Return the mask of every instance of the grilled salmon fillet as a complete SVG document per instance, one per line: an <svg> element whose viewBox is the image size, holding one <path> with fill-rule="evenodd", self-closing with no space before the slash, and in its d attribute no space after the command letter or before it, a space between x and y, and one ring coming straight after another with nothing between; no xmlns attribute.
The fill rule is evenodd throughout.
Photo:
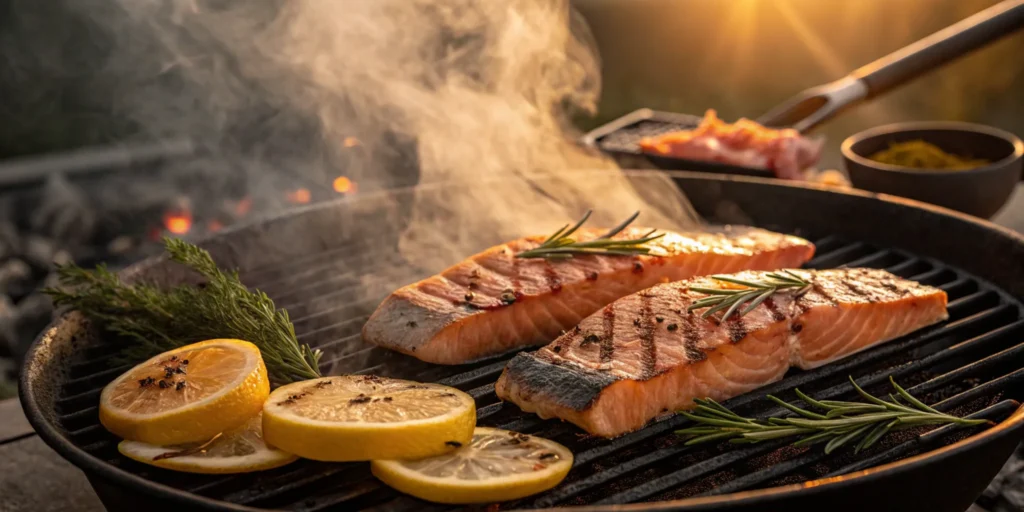
<svg viewBox="0 0 1024 512"><path fill-rule="evenodd" d="M733 314L727 321L701 317L702 310L687 311L694 301L708 296L689 287L722 288L724 283L706 277L660 285L614 301L544 348L534 352L517 354L508 364L496 385L497 395L545 418L557 417L572 422L592 434L609 438L638 429L662 413L692 408L694 398L728 399L781 379L791 366L809 370L948 318L944 291L906 280L877 269L840 269L818 271L795 270L813 284L802 294L780 291L743 316ZM743 272L735 275L742 280L758 280L766 272Z"/></svg>
<svg viewBox="0 0 1024 512"><path fill-rule="evenodd" d="M538 247L546 238L541 236L527 237L487 249L434 276L399 289L384 300L363 327L363 338L368 342L411 355L430 363L449 364L466 363L521 348L546 344L567 329L614 300L656 284L714 273L736 272L747 269L773 269L798 266L812 257L815 246L800 238L749 227L729 226L698 232L672 233L649 243L650 254L633 256L578 255L570 259L517 258L515 254ZM649 228L631 227L612 238L638 239L649 232ZM606 230L583 228L573 236L578 240L590 240L605 234Z"/></svg>

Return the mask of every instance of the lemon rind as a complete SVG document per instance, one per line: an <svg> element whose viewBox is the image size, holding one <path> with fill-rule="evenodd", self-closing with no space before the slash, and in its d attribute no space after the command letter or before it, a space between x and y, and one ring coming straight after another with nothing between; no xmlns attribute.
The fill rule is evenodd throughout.
<svg viewBox="0 0 1024 512"><path fill-rule="evenodd" d="M199 401L190 403L185 407L194 408L202 407L226 395L247 379L258 366L260 354L259 350L254 344L241 340L223 340L219 339L200 342L175 349L162 353L132 367L106 386L101 392L100 403L106 403L110 393L122 382L128 378L132 370L139 366L145 365L155 360L167 357L167 355L187 349L194 350L199 344L203 348L214 346L223 346L237 349L240 344L250 345L253 350L247 350L243 351L247 359L247 366L245 371L240 371L238 377L228 385L224 386L221 390ZM121 417L142 420L151 420L174 414L182 408L172 409L155 413L139 414L127 412L121 409L108 409L107 413Z"/></svg>
<svg viewBox="0 0 1024 512"><path fill-rule="evenodd" d="M166 452L167 448L134 441L125 440L119 443L118 450L122 455L142 463L158 467L184 472L207 474L224 474L253 472L276 468L289 464L299 459L299 457L279 450L270 448L246 455L214 458L191 456L182 456L154 461L153 458Z"/></svg>
<svg viewBox="0 0 1024 512"><path fill-rule="evenodd" d="M434 477L420 473L405 466L402 460L371 460L371 472L380 480L399 491L428 501L449 504L487 503L517 499L543 492L557 486L571 470L574 459L572 453L561 444L541 438L536 438L543 440L551 450L559 454L560 460L541 471L522 474L514 474L482 480L463 480L451 477ZM479 426L475 433L482 431L489 433L503 431Z"/></svg>

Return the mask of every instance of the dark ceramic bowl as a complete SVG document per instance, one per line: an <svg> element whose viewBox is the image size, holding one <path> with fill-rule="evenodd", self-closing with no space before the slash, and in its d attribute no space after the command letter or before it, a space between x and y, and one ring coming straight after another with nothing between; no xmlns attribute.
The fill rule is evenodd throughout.
<svg viewBox="0 0 1024 512"><path fill-rule="evenodd" d="M887 125L860 132L846 139L841 148L845 166L853 185L857 188L915 199L946 207L983 218L990 218L1005 204L1021 177L1024 145L1019 138L1008 132L986 126L956 122L912 122ZM889 147L890 143L923 140L937 146L947 153L989 160L990 164L972 169L955 171L945 170L914 169L875 162L866 157Z"/></svg>

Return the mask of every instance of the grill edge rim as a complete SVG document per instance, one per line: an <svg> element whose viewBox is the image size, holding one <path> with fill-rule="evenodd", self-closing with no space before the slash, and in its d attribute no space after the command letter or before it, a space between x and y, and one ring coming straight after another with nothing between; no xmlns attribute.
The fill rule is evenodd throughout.
<svg viewBox="0 0 1024 512"><path fill-rule="evenodd" d="M103 477L108 483L149 493L153 497L208 510L256 511L264 509L245 506L194 494L138 476L112 465L76 446L62 433L49 412L43 410L41 398L44 393L37 393L36 383L29 375L39 371L37 358L43 357L49 360L59 328L79 314L66 311L55 319L34 341L27 352L19 384L19 398L30 423L46 444L83 471L91 481L96 477ZM806 493L831 491L839 488L912 470L960 452L977 448L982 444L996 442L1007 436L1017 434L1024 426L1024 404L996 426L949 445L851 474L801 483L716 496L687 498L678 500L617 505L592 505L572 508L591 510L659 510L670 509L703 510L705 505L737 504L784 496L801 489ZM1006 228L944 208L903 198L859 191L838 191L819 185L780 183L776 180L738 176L717 176L681 171L664 173L672 177L719 181L744 181L784 187L804 188L836 194L858 196L954 218L998 234L1024 248L1024 236ZM154 257L142 261L124 270L132 273L162 263L163 257ZM336 208L338 203L352 200L338 200L311 206L303 209ZM239 231L269 219L265 218L237 227L231 231ZM1014 294L997 285L1005 293Z"/></svg>

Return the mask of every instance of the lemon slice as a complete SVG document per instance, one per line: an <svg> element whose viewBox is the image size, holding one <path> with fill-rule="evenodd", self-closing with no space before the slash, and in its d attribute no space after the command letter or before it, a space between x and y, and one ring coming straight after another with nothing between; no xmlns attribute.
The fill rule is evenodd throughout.
<svg viewBox="0 0 1024 512"><path fill-rule="evenodd" d="M273 392L264 405L263 428L266 441L272 445L305 458L326 461L352 461L395 458L412 459L438 455L470 441L476 420L475 405L472 397L456 389L445 386L369 376L343 376L317 379L283 386Z"/></svg>
<svg viewBox="0 0 1024 512"><path fill-rule="evenodd" d="M471 443L446 454L415 461L377 460L371 462L371 470L376 477L397 490L428 501L452 504L491 503L521 498L550 489L563 480L572 466L573 456L567 448L550 440L504 430L480 427L475 429Z"/></svg>
<svg viewBox="0 0 1024 512"><path fill-rule="evenodd" d="M101 394L99 412L100 421L108 430L124 439L161 446L207 441L217 434L239 427L262 410L262 405L269 393L269 383L264 363L257 347L245 341L221 339L200 342L158 355L132 368L105 387Z"/></svg>
<svg viewBox="0 0 1024 512"><path fill-rule="evenodd" d="M194 473L216 474L253 472L279 467L297 460L296 456L268 446L264 442L262 434L262 415L258 414L241 427L217 436L208 442L163 447L132 441L122 441L118 446L119 451L126 456L140 462L172 470Z"/></svg>

